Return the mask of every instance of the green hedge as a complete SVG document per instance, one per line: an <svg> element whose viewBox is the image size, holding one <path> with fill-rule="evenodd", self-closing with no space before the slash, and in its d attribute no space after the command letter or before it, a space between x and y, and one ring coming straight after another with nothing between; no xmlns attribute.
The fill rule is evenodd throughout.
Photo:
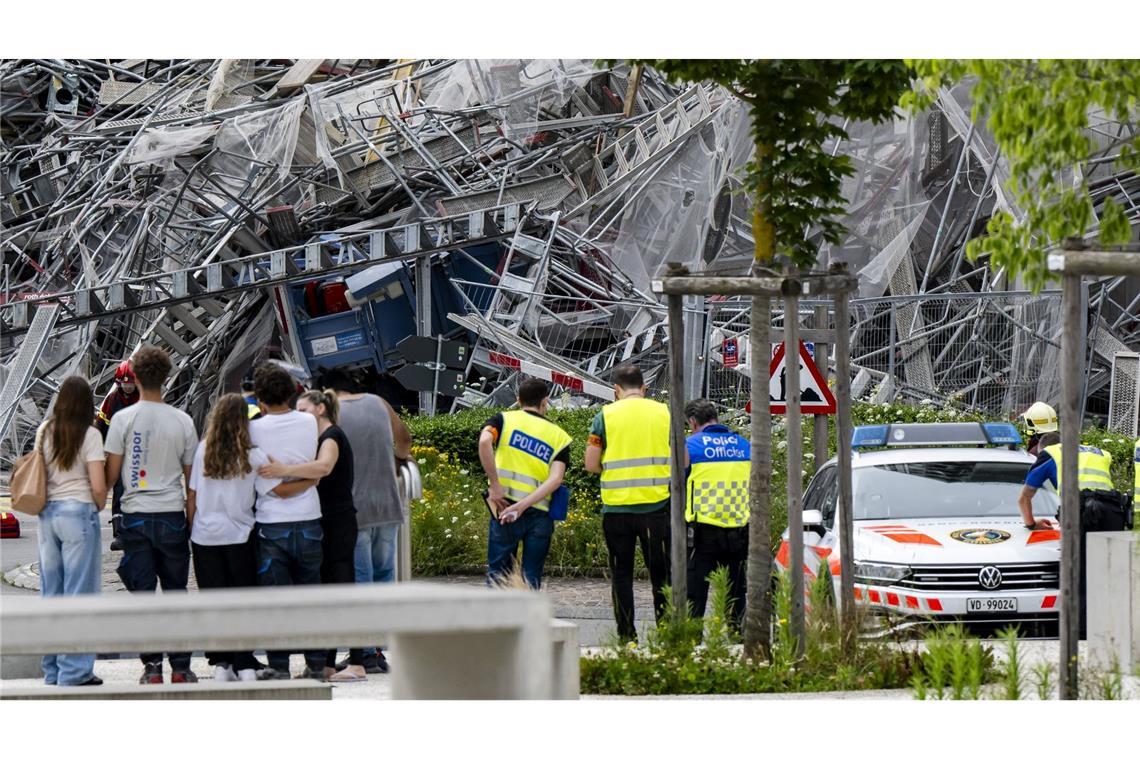
<svg viewBox="0 0 1140 760"><path fill-rule="evenodd" d="M414 570L419 576L481 571L486 559L487 511L480 495L487 485L478 460L478 432L495 410L480 409L433 417L407 417L417 456L424 474L425 498L412 506ZM582 465L590 421L597 412L598 408L550 412L550 417L574 438L566 481L572 492L569 519L557 527L546 567L551 574L600 574L608 564L600 516L601 505L598 476L587 472ZM940 422L982 420L978 413L920 405L860 403L853 406L853 423L859 425L899 422ZM773 427L773 454L771 539L775 545L786 526L786 430L782 419L776 418ZM1128 492L1132 487L1133 441L1099 428L1089 428L1082 435L1083 442L1102 447L1113 456L1113 476L1117 487ZM814 472L810 417L803 418L804 486ZM747 417L725 420L730 426L747 433ZM836 436L833 424L825 459L835 454Z"/></svg>

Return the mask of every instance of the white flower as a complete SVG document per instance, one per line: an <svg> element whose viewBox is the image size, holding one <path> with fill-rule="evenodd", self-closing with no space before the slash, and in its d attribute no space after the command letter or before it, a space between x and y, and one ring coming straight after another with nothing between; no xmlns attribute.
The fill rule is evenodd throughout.
<svg viewBox="0 0 1140 760"><path fill-rule="evenodd" d="M457 522L458 521L458 517L456 516L452 516L451 519L451 523L453 524Z"/></svg>
<svg viewBox="0 0 1140 760"><path fill-rule="evenodd" d="M471 510L465 510L463 514L464 517L469 516L472 514Z"/></svg>
<svg viewBox="0 0 1140 760"><path fill-rule="evenodd" d="M785 441L779 441L776 445L777 450L783 451L786 447L787 445Z"/></svg>
<svg viewBox="0 0 1140 760"><path fill-rule="evenodd" d="M425 465L427 460L425 458L421 458L417 460L418 464L423 465L424 463Z"/></svg>
<svg viewBox="0 0 1140 760"><path fill-rule="evenodd" d="M467 475L469 474L469 470L467 469L462 469L459 471L461 475Z"/></svg>

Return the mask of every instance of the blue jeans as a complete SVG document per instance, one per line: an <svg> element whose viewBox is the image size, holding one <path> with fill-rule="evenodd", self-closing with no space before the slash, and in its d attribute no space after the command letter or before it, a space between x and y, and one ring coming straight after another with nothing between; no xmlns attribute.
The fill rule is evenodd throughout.
<svg viewBox="0 0 1140 760"><path fill-rule="evenodd" d="M394 582L396 578L396 548L398 534L401 523L391 522L359 529L354 554L355 583L387 583Z"/></svg>
<svg viewBox="0 0 1140 760"><path fill-rule="evenodd" d="M41 580L41 596L46 597L98 594L101 586L101 536L98 521L98 511L92 502L69 500L48 501L39 517L39 557ZM43 656L42 667L46 684L66 686L82 683L93 676L94 654L63 654Z"/></svg>
<svg viewBox="0 0 1140 760"><path fill-rule="evenodd" d="M190 562L189 529L184 512L139 513L123 513L119 536L123 546L123 555L117 572L129 592L154 592L160 583L164 593L186 591ZM189 670L191 652L169 652L167 656L174 671ZM140 653L140 658L144 664L162 662L162 652Z"/></svg>
<svg viewBox="0 0 1140 760"><path fill-rule="evenodd" d="M322 546L323 532L320 519L306 521L277 523L256 523L257 538L258 584L262 586L282 586L319 584L321 580ZM282 672L289 672L289 651L274 650L267 652L269 667ZM320 671L324 667L327 650L312 650L304 653L306 664L312 670Z"/></svg>
<svg viewBox="0 0 1140 760"><path fill-rule="evenodd" d="M391 583L396 581L397 540L401 522L390 522L358 529L354 554L355 583ZM376 656L379 650L374 647L366 647L363 655L370 658Z"/></svg>
<svg viewBox="0 0 1140 760"><path fill-rule="evenodd" d="M488 586L498 576L509 574L514 567L518 545L522 543L522 575L532 589L540 589L544 566L549 550L554 528L553 521L548 512L533 508L525 510L515 522L503 525L497 519L490 519L488 538Z"/></svg>

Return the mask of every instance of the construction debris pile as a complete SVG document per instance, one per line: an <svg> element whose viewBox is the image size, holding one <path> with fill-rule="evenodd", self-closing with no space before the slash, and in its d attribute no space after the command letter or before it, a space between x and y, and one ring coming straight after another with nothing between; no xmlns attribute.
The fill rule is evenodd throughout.
<svg viewBox="0 0 1140 760"><path fill-rule="evenodd" d="M670 84L652 70L565 60L226 60L11 60L0 62L4 267L0 335L0 460L18 457L62 376L79 371L105 389L116 364L144 341L170 350L177 369L167 395L200 421L217 392L234 389L252 362L274 355L311 374L340 362L369 367L392 394L421 390L420 406L504 403L518 372L550 378L573 404L606 398L610 368L633 359L664 380L665 313L649 284L671 261L695 271L747 274L753 248L748 197L737 190L751 147L745 106L718 87ZM856 389L864 395L956 401L1001 412L1057 392L1058 298L1017 292L1018 283L962 256L995 208L1006 208L1003 164L986 132L969 122L967 90L946 91L934 112L881 125L848 124L850 139L832 148L852 156L858 172L847 183L849 239L821 252L820 264L843 260L861 277L852 328ZM719 350L725 341L747 335L749 313L738 301L713 299L689 303L687 387L732 407L746 394L751 365L746 355L727 368ZM1104 411L1116 354L1140 348L1137 283L1120 280L1098 283L1090 290L1090 410ZM467 343L454 386L399 387L391 373L413 361L396 344L416 334ZM1097 121L1098 151L1085 169L1098 197L1117 196L1137 224L1140 181L1112 173L1114 149L1136 126Z"/></svg>

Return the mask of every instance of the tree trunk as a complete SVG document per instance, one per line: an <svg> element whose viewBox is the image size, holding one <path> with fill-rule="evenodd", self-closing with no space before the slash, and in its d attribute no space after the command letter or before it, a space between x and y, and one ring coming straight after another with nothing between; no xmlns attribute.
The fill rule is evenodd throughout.
<svg viewBox="0 0 1140 760"><path fill-rule="evenodd" d="M772 587L771 583L772 551L770 531L771 429L770 402L767 383L770 346L770 297L752 297L749 358L752 370L751 393L751 434L752 454L750 480L749 553L747 572L746 612L743 634L744 653L750 659L771 658ZM768 216L766 203L761 202L758 195L753 210L752 227L755 243L755 265L769 265L774 257L774 230ZM756 145L756 155L758 163L771 153L770 146Z"/></svg>

